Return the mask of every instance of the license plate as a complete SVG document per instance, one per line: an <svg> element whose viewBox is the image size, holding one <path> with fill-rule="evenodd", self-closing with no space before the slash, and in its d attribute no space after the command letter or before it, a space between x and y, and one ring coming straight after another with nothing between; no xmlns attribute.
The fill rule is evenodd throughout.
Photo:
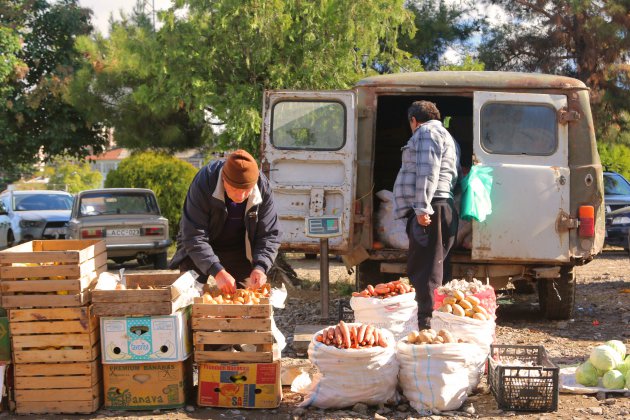
<svg viewBox="0 0 630 420"><path fill-rule="evenodd" d="M50 236L59 235L65 235L66 233L66 228L64 227L56 227L52 228L47 228L45 229L43 234L46 235L52 235Z"/></svg>
<svg viewBox="0 0 630 420"><path fill-rule="evenodd" d="M116 229L107 229L106 232L106 236L109 237L121 237L136 236L140 236L140 229L138 228L120 228Z"/></svg>

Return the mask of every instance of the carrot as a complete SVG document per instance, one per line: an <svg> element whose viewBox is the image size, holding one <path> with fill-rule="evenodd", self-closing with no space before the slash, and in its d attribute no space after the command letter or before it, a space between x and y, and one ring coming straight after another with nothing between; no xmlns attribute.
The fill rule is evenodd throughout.
<svg viewBox="0 0 630 420"><path fill-rule="evenodd" d="M386 348L384 347L388 347L388 344L383 334L382 333L379 335L379 339L377 343L380 346Z"/></svg>
<svg viewBox="0 0 630 420"><path fill-rule="evenodd" d="M320 334L316 336L316 341L321 342L323 342L324 341L323 336L324 335Z"/></svg>
<svg viewBox="0 0 630 420"><path fill-rule="evenodd" d="M377 327L376 329L375 327L373 335L374 337L374 344L378 345L378 343L380 335L380 331Z"/></svg>
<svg viewBox="0 0 630 420"><path fill-rule="evenodd" d="M357 341L358 345L362 345L365 335L367 328L367 324L362 324L359 328L357 337Z"/></svg>
<svg viewBox="0 0 630 420"><path fill-rule="evenodd" d="M335 339L335 343L337 347L340 347L342 345L343 341L343 337L339 325L336 325L334 331Z"/></svg>
<svg viewBox="0 0 630 420"><path fill-rule="evenodd" d="M368 293L372 296L376 295L375 294L375 291L373 286L372 285L368 285L367 288Z"/></svg>
<svg viewBox="0 0 630 420"><path fill-rule="evenodd" d="M350 348L351 344L351 340L350 331L346 323L342 320L339 323L343 339L343 344L345 348Z"/></svg>
<svg viewBox="0 0 630 420"><path fill-rule="evenodd" d="M334 327L330 327L326 330L327 332L327 336L330 341L334 340Z"/></svg>
<svg viewBox="0 0 630 420"><path fill-rule="evenodd" d="M358 292L352 292L352 296L355 297L361 296L360 295L360 293Z"/></svg>
<svg viewBox="0 0 630 420"><path fill-rule="evenodd" d="M357 335L358 337L358 329L356 325L353 325L350 332L351 332L351 340L354 342L350 344L352 348L358 348L358 340Z"/></svg>
<svg viewBox="0 0 630 420"><path fill-rule="evenodd" d="M371 338L373 341L373 335L374 327L370 324L368 324L362 342L364 345L368 343Z"/></svg>

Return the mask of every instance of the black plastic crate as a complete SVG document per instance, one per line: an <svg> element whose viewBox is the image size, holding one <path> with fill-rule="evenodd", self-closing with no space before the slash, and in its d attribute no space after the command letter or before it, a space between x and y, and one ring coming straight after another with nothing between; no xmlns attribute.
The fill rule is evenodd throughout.
<svg viewBox="0 0 630 420"><path fill-rule="evenodd" d="M511 345L492 345L488 361L488 382L491 390L498 404L499 409L514 411L532 411L543 412L556 411L558 407L559 391L559 367L549 360L547 353L543 346ZM525 363L532 362L534 366L516 365L519 361Z"/></svg>

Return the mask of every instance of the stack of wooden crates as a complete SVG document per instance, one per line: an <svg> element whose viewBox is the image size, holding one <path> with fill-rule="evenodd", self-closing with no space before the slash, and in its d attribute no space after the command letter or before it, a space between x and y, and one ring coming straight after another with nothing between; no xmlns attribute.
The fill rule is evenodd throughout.
<svg viewBox="0 0 630 420"><path fill-rule="evenodd" d="M194 350L194 359L198 367L198 402L199 406L243 408L275 408L280 404L282 393L280 381L280 367L279 357L274 357L272 325L273 310L268 298L262 298L259 304L238 305L234 304L207 304L202 297L194 299L192 315L192 323ZM244 349L249 347L251 351L243 351Z"/></svg>
<svg viewBox="0 0 630 420"><path fill-rule="evenodd" d="M192 368L190 334L190 297L185 293L187 286L194 287L194 279L189 275L182 275L178 272L150 272L125 274L126 290L94 290L93 295L93 311L101 317L101 348L103 368L104 407L111 410L148 410L177 408L185 406L192 384Z"/></svg>
<svg viewBox="0 0 630 420"><path fill-rule="evenodd" d="M86 240L35 240L0 252L0 287L2 291L2 307L8 310L14 369L14 389L15 409L18 414L89 413L95 412L101 406L102 396L98 318L92 313L90 305L90 291L96 282L100 273L106 270L107 253L104 241Z"/></svg>

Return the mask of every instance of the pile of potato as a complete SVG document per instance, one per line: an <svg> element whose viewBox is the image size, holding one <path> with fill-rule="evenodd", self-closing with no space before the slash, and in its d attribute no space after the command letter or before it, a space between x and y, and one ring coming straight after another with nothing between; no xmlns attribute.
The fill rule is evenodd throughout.
<svg viewBox="0 0 630 420"><path fill-rule="evenodd" d="M374 286L368 284L367 288L360 292L353 292L351 296L358 297L364 297L371 298L369 297L384 299L390 297L412 292L416 290L413 287L399 280L395 280L387 283L380 283Z"/></svg>
<svg viewBox="0 0 630 420"><path fill-rule="evenodd" d="M375 346L388 347L387 343L380 329L370 324L363 324L347 325L344 321L340 321L336 326L331 326L323 330L322 334L316 335L316 341L320 342L327 345L345 349L352 349L367 348Z"/></svg>
<svg viewBox="0 0 630 420"><path fill-rule="evenodd" d="M271 286L267 283L255 290L249 289L237 289L234 294L226 294L221 292L217 287L203 294L203 304L233 304L237 305L260 304L260 300L263 298L269 297L271 288Z"/></svg>
<svg viewBox="0 0 630 420"><path fill-rule="evenodd" d="M476 297L472 295L465 295L462 291L456 290L444 298L442 306L438 310L442 312L450 313L457 316L467 317L483 321L491 320L492 318L481 304L480 300Z"/></svg>
<svg viewBox="0 0 630 420"><path fill-rule="evenodd" d="M432 329L425 329L421 331L413 331L408 334L407 339L408 343L413 344L434 344L457 343L463 343L467 342L461 339L456 339L448 330L442 329L437 332Z"/></svg>

